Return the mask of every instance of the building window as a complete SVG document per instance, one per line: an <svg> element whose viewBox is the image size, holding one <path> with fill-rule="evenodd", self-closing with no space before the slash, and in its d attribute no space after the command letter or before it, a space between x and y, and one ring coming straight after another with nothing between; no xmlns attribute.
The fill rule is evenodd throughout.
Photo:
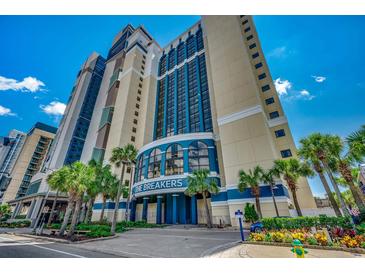
<svg viewBox="0 0 365 274"><path fill-rule="evenodd" d="M284 150L280 151L282 158L285 158L293 156L292 155L291 150L289 149Z"/></svg>
<svg viewBox="0 0 365 274"><path fill-rule="evenodd" d="M250 31L252 29L250 27L246 27L248 28L244 29L245 34L246 33Z"/></svg>
<svg viewBox="0 0 365 274"><path fill-rule="evenodd" d="M142 82L143 82L143 78L141 77L138 79Z"/></svg>
<svg viewBox="0 0 365 274"><path fill-rule="evenodd" d="M166 152L166 170L165 175L174 175L183 174L183 150L180 144L174 144L170 146L169 147Z"/></svg>
<svg viewBox="0 0 365 274"><path fill-rule="evenodd" d="M206 144L200 141L193 141L189 147L189 172L191 172L195 170L204 169L209 169L209 165L208 148Z"/></svg>
<svg viewBox="0 0 365 274"><path fill-rule="evenodd" d="M132 132L135 133L136 133L137 129L134 127L132 127Z"/></svg>
<svg viewBox="0 0 365 274"><path fill-rule="evenodd" d="M185 58L185 45L184 43L180 43L177 47L177 65L178 65L183 62L183 61Z"/></svg>
<svg viewBox="0 0 365 274"><path fill-rule="evenodd" d="M142 84L139 84L139 87L142 88Z"/></svg>
<svg viewBox="0 0 365 274"><path fill-rule="evenodd" d="M266 105L269 105L274 103L274 99L275 98L271 97L266 99L265 100Z"/></svg>
<svg viewBox="0 0 365 274"><path fill-rule="evenodd" d="M127 166L126 173L129 173L130 175L131 170L131 169L132 168L128 167Z"/></svg>
<svg viewBox="0 0 365 274"><path fill-rule="evenodd" d="M270 86L268 85L264 85L266 86L262 86L262 88L261 88L263 92L270 90Z"/></svg>
<svg viewBox="0 0 365 274"><path fill-rule="evenodd" d="M279 138L285 136L285 132L284 129L278 129L280 130L276 130L275 133L276 138Z"/></svg>
<svg viewBox="0 0 365 274"><path fill-rule="evenodd" d="M137 116L139 115L138 111L135 111L135 116L139 117Z"/></svg>
<svg viewBox="0 0 365 274"><path fill-rule="evenodd" d="M195 38L194 36L190 36L186 41L187 51L187 58L190 58L194 54L196 50L195 45Z"/></svg>
<svg viewBox="0 0 365 274"><path fill-rule="evenodd" d="M275 112L270 112L269 115L270 119L273 119L279 117L279 112L277 111L273 111Z"/></svg>
<svg viewBox="0 0 365 274"><path fill-rule="evenodd" d="M141 75L144 75L144 72L142 71L140 71Z"/></svg>
<svg viewBox="0 0 365 274"><path fill-rule="evenodd" d="M131 141L134 142L135 142L135 136L131 136Z"/></svg>
<svg viewBox="0 0 365 274"><path fill-rule="evenodd" d="M257 69L263 66L264 65L260 62L256 64L255 65L256 70Z"/></svg>
<svg viewBox="0 0 365 274"><path fill-rule="evenodd" d="M137 96L137 101L139 101L140 103L141 99L141 98Z"/></svg>
<svg viewBox="0 0 365 274"><path fill-rule="evenodd" d="M145 64L145 61L143 60L142 59L142 64L146 65Z"/></svg>
<svg viewBox="0 0 365 274"><path fill-rule="evenodd" d="M148 171L148 178L155 178L160 177L161 165L161 153L160 149L156 148L152 150L149 156Z"/></svg>
<svg viewBox="0 0 365 274"><path fill-rule="evenodd" d="M247 19L243 21L242 24L243 25L247 23L248 23L248 19Z"/></svg>
<svg viewBox="0 0 365 274"><path fill-rule="evenodd" d="M144 54L142 57L145 61L146 57Z"/></svg>
<svg viewBox="0 0 365 274"><path fill-rule="evenodd" d="M144 175L145 163L143 155L140 155L138 159L137 160L136 170L135 175L135 181L138 182L144 179Z"/></svg>
<svg viewBox="0 0 365 274"><path fill-rule="evenodd" d="M248 35L250 36L247 36L246 40L247 38L247 42L248 41L252 39L253 39L253 35Z"/></svg>
<svg viewBox="0 0 365 274"><path fill-rule="evenodd" d="M139 109L140 107L140 105L138 104L136 104L136 108Z"/></svg>
<svg viewBox="0 0 365 274"><path fill-rule="evenodd" d="M253 54L252 57L254 59L258 57L259 55L259 53L257 52Z"/></svg>
<svg viewBox="0 0 365 274"><path fill-rule="evenodd" d="M138 90L138 93L140 96L142 91L139 89Z"/></svg>
<svg viewBox="0 0 365 274"><path fill-rule="evenodd" d="M266 78L266 74L265 73L261 73L263 74L258 75L258 79L261 80L265 78Z"/></svg>
<svg viewBox="0 0 365 274"><path fill-rule="evenodd" d="M127 178L124 182L124 185L128 187L130 182L129 181Z"/></svg>
<svg viewBox="0 0 365 274"><path fill-rule="evenodd" d="M143 70L146 68L142 65L141 68Z"/></svg>
<svg viewBox="0 0 365 274"><path fill-rule="evenodd" d="M138 122L137 119L134 119L133 123L137 125Z"/></svg>
<svg viewBox="0 0 365 274"><path fill-rule="evenodd" d="M256 47L256 43L252 43L254 44L249 45L249 49L252 49Z"/></svg>

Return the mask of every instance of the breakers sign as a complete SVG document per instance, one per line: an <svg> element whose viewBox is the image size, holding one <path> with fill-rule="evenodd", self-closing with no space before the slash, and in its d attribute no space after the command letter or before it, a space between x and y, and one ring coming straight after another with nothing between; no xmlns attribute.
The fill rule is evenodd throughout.
<svg viewBox="0 0 365 274"><path fill-rule="evenodd" d="M180 188L186 188L187 186L187 178L178 178L176 179L171 179L161 180L143 183L139 185L133 187L132 194L144 193L145 192L157 190L173 189Z"/></svg>

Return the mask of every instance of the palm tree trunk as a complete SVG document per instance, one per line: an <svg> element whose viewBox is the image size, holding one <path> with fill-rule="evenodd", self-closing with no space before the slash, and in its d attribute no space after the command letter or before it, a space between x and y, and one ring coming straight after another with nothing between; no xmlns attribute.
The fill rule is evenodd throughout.
<svg viewBox="0 0 365 274"><path fill-rule="evenodd" d="M55 198L53 202L50 215L48 220L47 225L48 226L50 225L54 216L55 210L56 205L59 193L59 191L57 190Z"/></svg>
<svg viewBox="0 0 365 274"><path fill-rule="evenodd" d="M88 203L87 211L86 214L85 223L88 224L91 222L92 214L92 210L95 200L95 198L91 198Z"/></svg>
<svg viewBox="0 0 365 274"><path fill-rule="evenodd" d="M273 202L275 208L276 216L279 217L279 213L275 197L273 189L273 186L270 182L270 187L272 196Z"/></svg>
<svg viewBox="0 0 365 274"><path fill-rule="evenodd" d="M129 188L128 193L126 206L125 215L125 221L128 221L129 219L129 206L131 194L131 190L133 177L133 170L131 166L130 171L131 171L130 174Z"/></svg>
<svg viewBox="0 0 365 274"><path fill-rule="evenodd" d="M81 210L79 216L79 222L84 222L84 221L86 218L86 213L87 203L85 202L86 203L82 203L80 209L81 207Z"/></svg>
<svg viewBox="0 0 365 274"><path fill-rule="evenodd" d="M70 228L68 232L67 237L71 237L74 233L79 217L82 203L82 197L79 197L76 202L76 204L70 227Z"/></svg>
<svg viewBox="0 0 365 274"><path fill-rule="evenodd" d="M102 222L104 218L104 215L106 203L106 196L104 193L102 199L103 199L102 204L101 213L100 217L99 222Z"/></svg>
<svg viewBox="0 0 365 274"><path fill-rule="evenodd" d="M255 195L255 200L257 211L258 211L259 219L262 219L262 215L260 203L259 196L257 195Z"/></svg>
<svg viewBox="0 0 365 274"><path fill-rule="evenodd" d="M302 212L297 199L296 190L291 189L293 200L296 210L298 214L298 216L303 216L302 213Z"/></svg>
<svg viewBox="0 0 365 274"><path fill-rule="evenodd" d="M111 228L111 234L114 235L115 235L116 226L117 218L119 207L119 202L121 194L121 190L124 177L125 166L124 162L122 165L122 169L121 176L118 186L118 190L116 199L115 203L115 207L113 212L113 216Z"/></svg>
<svg viewBox="0 0 365 274"><path fill-rule="evenodd" d="M205 204L205 208L207 219L207 224L208 228L212 228L212 222L210 213L208 203L206 196L206 193L204 192L202 193L204 204Z"/></svg>
<svg viewBox="0 0 365 274"><path fill-rule="evenodd" d="M335 192L340 202L340 205L343 212L345 216L350 216L350 214L345 204L338 186L337 183L336 183L332 173L328 167L324 164L327 173L333 186L335 190Z"/></svg>
<svg viewBox="0 0 365 274"><path fill-rule="evenodd" d="M324 172L318 172L317 170L317 172L322 183L324 187L328 197L337 217L341 217L342 215L342 214L334 197L326 179L323 173Z"/></svg>
<svg viewBox="0 0 365 274"><path fill-rule="evenodd" d="M63 236L68 224L69 219L72 212L74 208L74 201L73 197L70 197L68 203L65 214L63 222L59 231L59 236Z"/></svg>
<svg viewBox="0 0 365 274"><path fill-rule="evenodd" d="M355 203L356 204L358 208L362 208L365 204L364 203L363 194L359 191L358 190L353 182L355 180L354 179L349 168L348 164L343 161L339 163L339 169L340 173L345 180L349 187L354 199Z"/></svg>

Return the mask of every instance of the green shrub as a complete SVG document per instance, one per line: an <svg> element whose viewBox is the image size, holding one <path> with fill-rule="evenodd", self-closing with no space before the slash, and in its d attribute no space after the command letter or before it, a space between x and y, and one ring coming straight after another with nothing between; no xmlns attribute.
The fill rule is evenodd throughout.
<svg viewBox="0 0 365 274"><path fill-rule="evenodd" d="M356 227L357 234L365 234L365 223L363 223L357 226Z"/></svg>
<svg viewBox="0 0 365 274"><path fill-rule="evenodd" d="M0 227L17 228L29 227L31 223L31 221L27 220L21 220L23 221L18 221L9 223L5 222L0 223Z"/></svg>
<svg viewBox="0 0 365 274"><path fill-rule="evenodd" d="M61 224L59 223L53 223L49 226L47 227L50 229L60 229L61 228Z"/></svg>
<svg viewBox="0 0 365 274"><path fill-rule="evenodd" d="M318 245L318 243L316 239L317 238L312 237L308 237L307 240L308 244L311 245Z"/></svg>
<svg viewBox="0 0 365 274"><path fill-rule="evenodd" d="M331 228L335 227L348 228L353 228L349 217L330 217L322 215L318 217L307 217L285 218L263 218L262 221L264 228L269 230L292 229L307 228L314 227L321 228L325 228L328 226Z"/></svg>
<svg viewBox="0 0 365 274"><path fill-rule="evenodd" d="M14 220L15 219L25 219L26 217L26 215L24 214L20 215L15 216Z"/></svg>
<svg viewBox="0 0 365 274"><path fill-rule="evenodd" d="M244 210L244 213L245 221L250 222L255 222L259 220L258 214L257 213L253 204L246 203Z"/></svg>

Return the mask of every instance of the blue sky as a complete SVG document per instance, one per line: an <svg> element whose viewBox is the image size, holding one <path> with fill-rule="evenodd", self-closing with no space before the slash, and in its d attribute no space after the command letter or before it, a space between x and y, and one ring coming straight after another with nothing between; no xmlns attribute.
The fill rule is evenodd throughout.
<svg viewBox="0 0 365 274"><path fill-rule="evenodd" d="M365 123L365 66L362 62L365 58L363 31L365 27L365 16L254 16L255 22L270 69L281 95L281 100L290 124L295 141L315 131L334 133L345 136ZM163 46L197 21L199 17L193 16L50 16L0 16L1 39L0 48L0 135L7 135L8 131L14 128L27 132L36 121L57 125L63 108L62 103L66 102L73 85L78 68L92 51L96 51L105 56L116 33L126 24L131 23L136 26L140 24L144 25L154 38ZM311 179L313 193L318 194L324 193L317 179Z"/></svg>

